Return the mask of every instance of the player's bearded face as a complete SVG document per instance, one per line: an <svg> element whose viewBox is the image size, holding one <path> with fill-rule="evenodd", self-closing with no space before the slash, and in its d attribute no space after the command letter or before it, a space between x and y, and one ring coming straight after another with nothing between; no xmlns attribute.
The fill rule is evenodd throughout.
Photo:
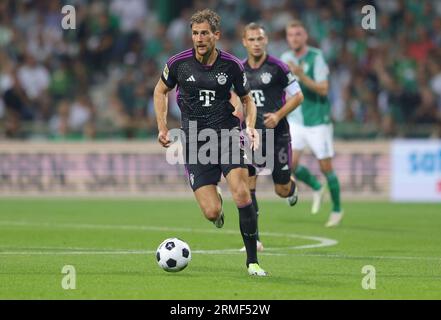
<svg viewBox="0 0 441 320"><path fill-rule="evenodd" d="M287 41L291 48L296 51L301 51L306 45L308 37L306 31L301 27L292 27L287 30L287 34L286 35Z"/></svg>
<svg viewBox="0 0 441 320"><path fill-rule="evenodd" d="M214 49L217 41L218 39L219 41L220 31L212 32L210 26L207 22L198 24L194 24L192 27L192 38L195 50L198 55L203 56L209 56Z"/></svg>

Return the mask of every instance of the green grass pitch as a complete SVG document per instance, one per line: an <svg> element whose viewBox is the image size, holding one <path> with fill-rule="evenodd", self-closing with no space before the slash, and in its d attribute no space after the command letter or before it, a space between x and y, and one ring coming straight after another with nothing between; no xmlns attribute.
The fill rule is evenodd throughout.
<svg viewBox="0 0 441 320"><path fill-rule="evenodd" d="M266 250L259 258L261 264L271 275L266 278L248 277L245 266L245 254L233 250L242 247L242 240L238 230L238 213L231 200L225 203L226 222L224 228L219 230L203 218L194 200L171 201L167 200L18 200L8 199L0 201L0 299L441 299L441 209L439 204L398 204L363 202L344 202L345 218L340 228L328 229L324 227L330 208L327 202L316 217L309 214L310 203L302 202L290 209L283 201L260 201L260 229ZM166 273L157 266L154 253L158 244L168 237L178 237L188 242L193 252L192 261L184 271L177 273ZM64 290L61 285L64 275L61 271L64 265L73 265L76 272L76 290ZM363 276L362 267L371 264L375 269L375 289L365 290L362 286Z"/></svg>

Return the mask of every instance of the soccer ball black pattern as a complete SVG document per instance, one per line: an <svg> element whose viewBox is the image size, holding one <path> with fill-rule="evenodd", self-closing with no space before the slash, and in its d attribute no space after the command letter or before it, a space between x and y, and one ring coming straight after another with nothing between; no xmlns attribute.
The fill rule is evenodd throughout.
<svg viewBox="0 0 441 320"><path fill-rule="evenodd" d="M180 239L176 238L170 238L163 241L159 246L156 252L156 259L159 266L164 270L168 272L177 272L182 270L186 268L188 264L191 260L191 251L189 245L184 241Z"/></svg>
<svg viewBox="0 0 441 320"><path fill-rule="evenodd" d="M168 250L171 250L176 247L175 246L174 242L170 241L165 244L165 248Z"/></svg>

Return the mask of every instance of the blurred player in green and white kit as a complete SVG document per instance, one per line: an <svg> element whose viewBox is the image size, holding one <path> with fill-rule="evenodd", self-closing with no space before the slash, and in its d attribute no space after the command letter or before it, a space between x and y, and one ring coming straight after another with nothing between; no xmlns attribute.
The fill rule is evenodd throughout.
<svg viewBox="0 0 441 320"><path fill-rule="evenodd" d="M330 114L330 103L328 99L328 81L329 69L325 61L321 50L308 46L308 34L302 22L295 20L287 24L286 31L287 41L291 49L281 56L281 60L290 66L291 71L297 78L305 98L302 105L288 115L288 119L291 132L293 154L292 161L292 166L296 178L305 183L313 189L313 202L311 213L315 214L319 211L324 192L324 188L318 180L310 172L306 167L299 165L300 156L305 147L309 147L319 162L321 171L326 177L333 205L333 209L326 226L331 227L339 225L343 216L340 200L340 184L332 166L332 159L334 155L333 140L333 129Z"/></svg>

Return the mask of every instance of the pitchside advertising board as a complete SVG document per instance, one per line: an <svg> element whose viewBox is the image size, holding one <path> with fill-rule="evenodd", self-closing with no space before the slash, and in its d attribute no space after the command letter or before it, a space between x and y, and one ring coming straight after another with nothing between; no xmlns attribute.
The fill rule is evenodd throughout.
<svg viewBox="0 0 441 320"><path fill-rule="evenodd" d="M183 165L174 165L167 162L165 151L156 141L136 142L57 142L12 142L0 141L0 197L19 196L17 197L38 196L50 197L57 196L69 197L74 196L97 197L178 197L193 197ZM357 200L357 199L386 200L390 199L390 184L391 176L390 159L391 143L387 141L363 141L352 142L340 141L335 144L336 154L332 164L340 179L341 189L344 199ZM259 176L259 195L276 199L271 176ZM311 153L306 152L302 158L301 163L306 166L319 178L322 183L326 183L317 161ZM300 182L300 191L304 199L311 198L311 189ZM228 196L226 184L223 180L220 185Z"/></svg>
<svg viewBox="0 0 441 320"><path fill-rule="evenodd" d="M18 142L4 142L0 143L0 197L53 196L69 197L73 196L136 197L193 197L185 172L184 166L167 163L164 149L156 141L138 142L86 142L82 143ZM333 163L335 169L339 176L343 197L353 200L359 199L388 200L390 193L390 142L337 142L335 146L336 154ZM277 199L271 177L267 175L259 177L259 195ZM320 172L318 161L307 151L300 161L325 184L326 181ZM311 197L311 189L300 183L300 188L304 199ZM223 180L220 185L228 196L226 184Z"/></svg>
<svg viewBox="0 0 441 320"><path fill-rule="evenodd" d="M441 140L395 140L391 146L391 198L393 201L418 202L441 202Z"/></svg>

